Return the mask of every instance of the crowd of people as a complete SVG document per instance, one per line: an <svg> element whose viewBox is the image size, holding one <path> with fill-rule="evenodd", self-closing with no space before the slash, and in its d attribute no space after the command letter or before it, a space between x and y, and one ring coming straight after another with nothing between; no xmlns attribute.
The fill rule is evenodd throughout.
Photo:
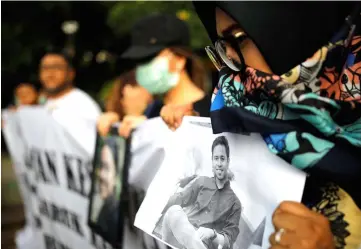
<svg viewBox="0 0 361 249"><path fill-rule="evenodd" d="M361 34L360 7L358 3L318 2L311 3L293 2L276 3L268 2L194 2L195 8L213 43L205 49L220 75L214 91L210 95L209 73L198 56L193 53L190 47L190 34L186 23L172 15L164 14L151 14L136 22L131 31L131 46L121 57L137 61L135 68L119 76L115 82L107 100L104 113L92 98L74 85L75 71L70 58L62 51L49 51L40 60L39 77L42 87L40 91L28 83L19 84L15 91L15 102L11 110L16 111L17 107L25 105L42 105L64 129L76 139L89 154L94 153L96 135L95 128L102 137L107 135L114 123L122 122L118 129L119 136L127 138L136 127L148 119L160 116L171 130L175 130L181 125L183 116L211 117L213 132L251 132L260 133L270 150L297 168L306 171L308 175L302 203L283 201L274 212L272 221L276 231L269 239L273 249L293 248L314 249L357 248L361 242L361 199L359 184L361 177L360 157L361 137L360 133L361 111L360 73L361 63ZM345 196L351 197L353 202L344 203Z"/></svg>

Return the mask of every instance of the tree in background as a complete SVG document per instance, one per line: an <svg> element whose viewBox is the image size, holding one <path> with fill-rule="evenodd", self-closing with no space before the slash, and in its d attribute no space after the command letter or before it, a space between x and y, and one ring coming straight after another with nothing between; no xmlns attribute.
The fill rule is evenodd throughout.
<svg viewBox="0 0 361 249"><path fill-rule="evenodd" d="M106 90L110 88L109 84L104 84L134 66L128 61L119 60L119 56L129 45L129 37L128 32L135 21L151 13L157 12L174 14L188 23L191 33L191 46L196 50L203 51L203 47L210 43L207 35L190 2L162 2L146 1L124 2L78 2L74 1L64 2L17 2L2 2L2 98L2 108L9 104L15 84L24 81L37 82L38 75L38 64L40 58L48 46L64 46L67 38L61 29L62 23L67 20L75 20L80 24L74 40L76 52L75 57L75 63L77 70L76 84L99 100L99 91L103 99L106 94ZM103 84L105 89L101 91Z"/></svg>
<svg viewBox="0 0 361 249"><path fill-rule="evenodd" d="M196 49L201 48L211 43L202 24L194 10L191 2L189 1L181 2L183 1L163 1L159 2L155 1L136 1L134 2L122 2L104 3L110 6L108 14L107 23L116 35L122 34L126 31L130 29L133 24L139 19L151 13L168 13L176 15L182 20L186 22L189 25L191 34L191 46Z"/></svg>

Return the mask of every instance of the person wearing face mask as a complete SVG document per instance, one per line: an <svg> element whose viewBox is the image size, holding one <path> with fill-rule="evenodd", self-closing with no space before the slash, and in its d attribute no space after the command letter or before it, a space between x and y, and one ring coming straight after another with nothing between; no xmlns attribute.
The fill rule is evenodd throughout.
<svg viewBox="0 0 361 249"><path fill-rule="evenodd" d="M270 150L294 166L308 173L302 203L284 201L273 213L273 222L276 232L270 236L271 247L279 249L288 248L312 249L359 248L361 241L361 196L358 190L361 177L360 157L361 145L360 127L361 123L360 75L361 61L361 37L360 4L348 2L215 2L210 3L194 2L194 6L214 45L206 48L208 55L220 72L219 81L213 95L211 110L213 132L255 132L261 134Z"/></svg>
<svg viewBox="0 0 361 249"><path fill-rule="evenodd" d="M46 97L45 107L56 121L90 154L88 155L93 155L95 146L96 134L96 121L100 113L100 108L92 98L81 90L74 87L73 82L75 75L75 70L71 63L71 59L64 53L60 50L54 50L45 54L40 61L40 67L39 71L40 81L43 88L43 93Z"/></svg>
<svg viewBox="0 0 361 249"><path fill-rule="evenodd" d="M98 131L101 136L106 136L108 133L112 124L120 120L125 121L124 117L136 119L137 117L140 121L144 121L144 115L148 118L158 116L161 107L161 103L153 98L153 96L143 87L136 82L135 75L135 69L122 74L115 82L111 92L106 102L105 113L100 116L98 122Z"/></svg>
<svg viewBox="0 0 361 249"><path fill-rule="evenodd" d="M174 106L180 106L190 110L188 114L196 114L202 116L209 116L209 107L210 99L205 92L207 88L207 77L205 68L199 58L190 51L189 46L189 29L185 23L172 15L164 14L152 14L138 21L132 28L132 45L121 57L139 62L135 70L137 83L144 88L157 99L162 101L163 105ZM120 127L119 133L124 136L128 136L131 129L140 123L137 117L124 117L124 121ZM106 118L108 123L117 122L120 118L115 115L110 115Z"/></svg>

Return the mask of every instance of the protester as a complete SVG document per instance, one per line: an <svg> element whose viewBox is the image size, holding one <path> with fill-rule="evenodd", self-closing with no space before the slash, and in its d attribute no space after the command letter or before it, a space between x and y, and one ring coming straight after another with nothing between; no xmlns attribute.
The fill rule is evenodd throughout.
<svg viewBox="0 0 361 249"><path fill-rule="evenodd" d="M208 116L210 99L205 92L207 88L207 77L205 68L199 58L190 51L189 46L189 30L185 23L174 16L163 14L153 14L140 20L133 26L132 33L132 46L123 54L123 58L131 59L139 63L135 70L137 83L158 99L160 99L164 105L176 106L181 105L194 106L194 110L201 116ZM133 117L131 116L124 119L119 131L123 136L127 137L132 129L146 118ZM113 122L121 120L113 116L108 118Z"/></svg>
<svg viewBox="0 0 361 249"><path fill-rule="evenodd" d="M361 178L360 155L361 138L357 129L361 122L360 79L359 70L361 61L360 16L360 4L333 2L285 2L281 3L251 2L216 2L210 3L194 2L198 14L214 43L214 47L207 47L207 51L216 67L221 69L218 85L214 91L214 97L211 107L212 125L214 132L235 131L261 133L270 149L292 165L309 173L306 184L302 203L288 202L281 203L272 216L276 232L270 236L271 248L306 248L310 249L331 248L358 248L361 241L360 207L361 203L360 193L356 193Z"/></svg>
<svg viewBox="0 0 361 249"><path fill-rule="evenodd" d="M29 83L21 83L15 88L14 95L14 104L9 106L7 109L11 111L16 111L19 106L37 105L37 101L38 93L34 85L33 85ZM3 129L4 125L4 121L5 120L1 119L1 126Z"/></svg>
<svg viewBox="0 0 361 249"><path fill-rule="evenodd" d="M15 104L16 106L27 105L36 105L37 103L38 94L37 90L34 85L33 85L29 83L22 83L18 85L15 90Z"/></svg>
<svg viewBox="0 0 361 249"><path fill-rule="evenodd" d="M133 70L121 75L115 82L109 97L106 103L106 112L100 116L98 123L98 130L100 135L104 136L108 133L112 123L118 122L119 120L123 120L125 116L131 117L135 118L139 117L142 121L145 114L148 118L159 115L160 103L154 99L152 95L144 88L138 85L135 78L135 71Z"/></svg>
<svg viewBox="0 0 361 249"><path fill-rule="evenodd" d="M91 155L94 153L96 137L96 122L101 110L96 103L91 97L81 90L75 87L73 83L75 76L75 70L71 63L71 59L65 54L61 52L56 51L46 53L42 58L40 64L40 81L47 99L45 105L45 107L54 118L69 134L75 138L78 143Z"/></svg>
<svg viewBox="0 0 361 249"><path fill-rule="evenodd" d="M116 81L111 92L106 105L106 112L116 112L121 121L125 115L141 115L145 112L147 108L153 101L153 96L144 88L140 86L137 83L135 79L135 72L136 71L132 70L121 75Z"/></svg>

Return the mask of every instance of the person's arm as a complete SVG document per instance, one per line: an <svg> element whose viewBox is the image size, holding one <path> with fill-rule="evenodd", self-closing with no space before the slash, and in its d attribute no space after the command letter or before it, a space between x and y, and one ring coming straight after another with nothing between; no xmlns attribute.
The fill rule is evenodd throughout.
<svg viewBox="0 0 361 249"><path fill-rule="evenodd" d="M215 243L216 242L219 246L220 244L221 248L226 249L232 248L233 243L235 242L238 236L239 232L239 223L241 215L241 206L240 202L235 202L232 207L230 215L228 216L226 220L226 224L220 233L216 233Z"/></svg>
<svg viewBox="0 0 361 249"><path fill-rule="evenodd" d="M191 182L180 192L176 193L172 196L170 198L162 213L163 213L170 207L174 205L179 205L183 207L187 206L195 201L198 195L201 186L200 182L200 178L199 178Z"/></svg>

